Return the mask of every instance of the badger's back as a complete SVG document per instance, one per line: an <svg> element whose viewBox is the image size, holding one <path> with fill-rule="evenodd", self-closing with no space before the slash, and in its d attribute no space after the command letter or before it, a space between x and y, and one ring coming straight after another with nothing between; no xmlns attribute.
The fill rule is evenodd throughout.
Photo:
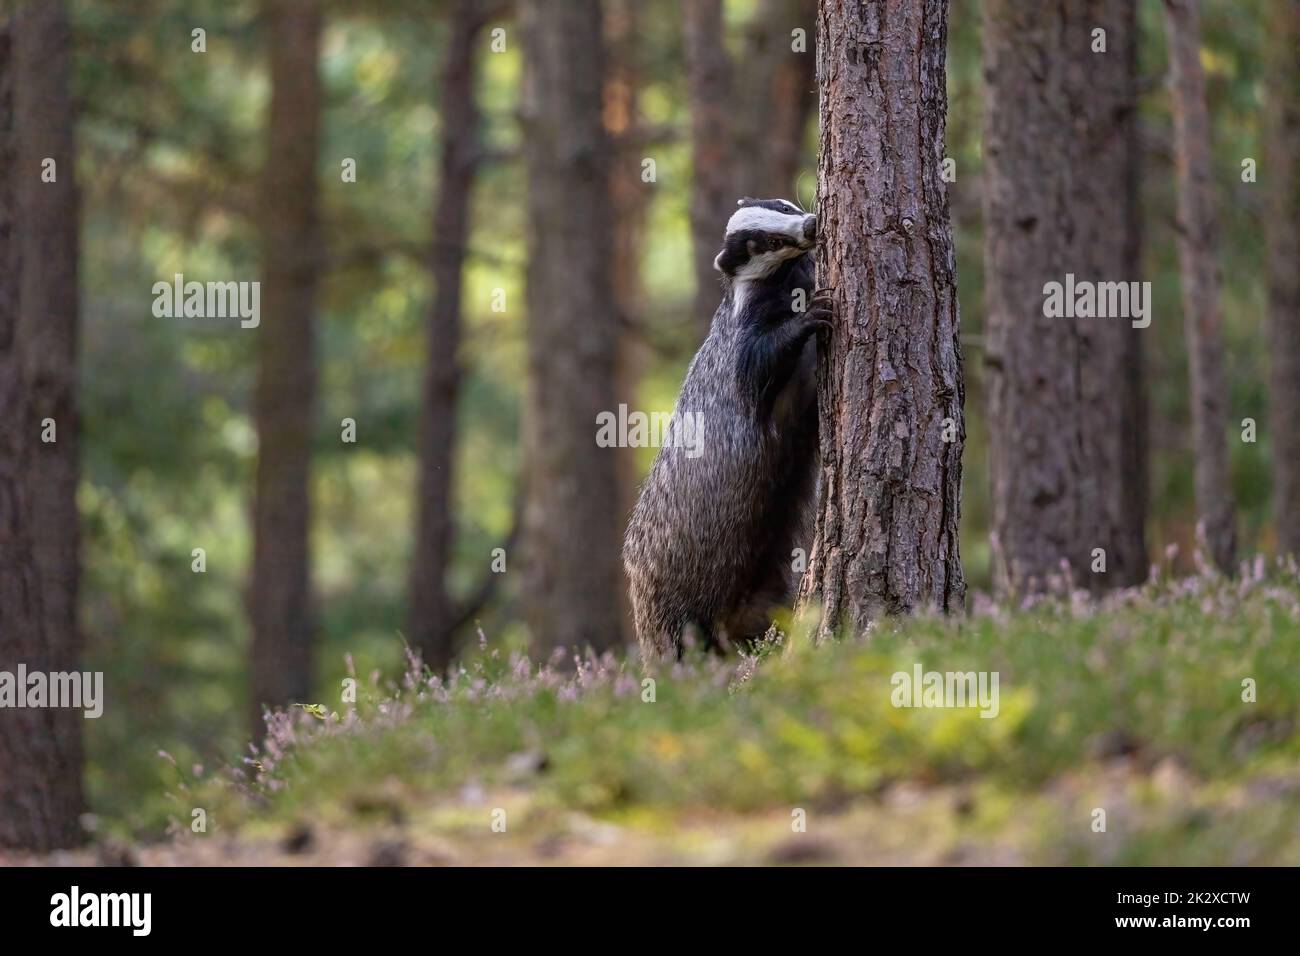
<svg viewBox="0 0 1300 956"><path fill-rule="evenodd" d="M811 394L815 352L810 352L767 418L757 415L752 399L742 394L736 378L735 358L742 329L724 313L733 304L725 299L708 337L691 364L664 443L643 486L626 533L624 555L637 633L646 653L678 654L684 628L695 626L706 641L747 639L762 633L770 606L788 597L793 581L790 548L806 526L816 467L816 416ZM698 422L697 447L685 441L688 413Z"/></svg>

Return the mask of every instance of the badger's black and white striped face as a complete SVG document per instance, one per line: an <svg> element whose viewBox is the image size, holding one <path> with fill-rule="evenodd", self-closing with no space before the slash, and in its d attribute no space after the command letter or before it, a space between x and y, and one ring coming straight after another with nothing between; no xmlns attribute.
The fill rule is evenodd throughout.
<svg viewBox="0 0 1300 956"><path fill-rule="evenodd" d="M793 203L783 199L759 200L745 198L739 201L739 207L727 224L723 247L714 262L715 269L736 280L760 279L769 275L785 262L803 255L814 247L816 231L816 217L805 212Z"/></svg>

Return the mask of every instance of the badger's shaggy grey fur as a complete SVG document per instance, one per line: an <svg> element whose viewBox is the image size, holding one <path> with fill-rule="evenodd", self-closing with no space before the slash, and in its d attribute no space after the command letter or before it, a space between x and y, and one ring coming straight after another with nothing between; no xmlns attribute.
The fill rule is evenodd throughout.
<svg viewBox="0 0 1300 956"><path fill-rule="evenodd" d="M682 654L684 633L693 632L707 646L723 648L762 636L774 607L789 600L795 584L792 549L810 544L809 528L817 476L816 344L812 333L829 325L829 301L813 292L815 218L783 200L743 200L729 223L716 266L722 274L723 296L708 335L691 363L662 447L641 492L627 530L623 552L637 633L645 657ZM689 433L687 415L693 416L697 431Z"/></svg>

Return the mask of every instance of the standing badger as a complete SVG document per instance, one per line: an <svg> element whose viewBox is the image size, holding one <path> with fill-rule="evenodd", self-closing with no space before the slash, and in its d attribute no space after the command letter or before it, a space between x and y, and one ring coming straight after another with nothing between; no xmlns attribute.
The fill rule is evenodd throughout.
<svg viewBox="0 0 1300 956"><path fill-rule="evenodd" d="M790 599L795 582L792 549L807 544L817 473L816 345L813 333L830 325L829 299L813 292L816 219L788 201L743 199L727 224L723 246L714 263L722 275L723 296L705 340L692 361L663 442L629 522L623 551L637 636L644 656L681 655L687 629L715 650L763 636L774 608Z"/></svg>

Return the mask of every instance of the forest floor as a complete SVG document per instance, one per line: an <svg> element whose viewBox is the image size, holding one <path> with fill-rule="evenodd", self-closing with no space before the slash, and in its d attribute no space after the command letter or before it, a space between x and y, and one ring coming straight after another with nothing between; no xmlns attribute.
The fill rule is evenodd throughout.
<svg viewBox="0 0 1300 956"><path fill-rule="evenodd" d="M83 851L9 862L299 865L434 864L1300 864L1300 580L1292 570L1260 570L1233 582L1211 577L1163 581L1095 603L1081 599L1048 601L1012 611L983 602L963 620L924 617L889 622L854 640L770 648L752 659L694 657L645 677L636 662L610 655L561 666L484 648L446 683L413 670L400 685L362 684L354 702L300 708L274 719L263 752L221 773L176 779L174 838L161 843L129 844L108 840ZM978 706L896 707L917 671L972 674L985 680Z"/></svg>
<svg viewBox="0 0 1300 956"><path fill-rule="evenodd" d="M577 812L557 813L532 808L525 791L509 791L423 807L408 816L394 788L390 820L315 824L284 822L158 844L128 845L112 841L84 850L37 857L0 859L0 865L288 866L671 865L913 865L1128 864L1295 865L1300 859L1300 769L1261 775L1225 788L1209 787L1166 761L1149 772L1128 757L1064 775L1036 793L1011 796L975 786L895 784L878 796L808 809L806 832L793 832L790 812L780 809L734 813L694 810L666 819L610 819ZM516 815L505 833L491 833L489 804L509 806ZM1108 832L1093 832L1091 813L1097 805L1108 810Z"/></svg>

